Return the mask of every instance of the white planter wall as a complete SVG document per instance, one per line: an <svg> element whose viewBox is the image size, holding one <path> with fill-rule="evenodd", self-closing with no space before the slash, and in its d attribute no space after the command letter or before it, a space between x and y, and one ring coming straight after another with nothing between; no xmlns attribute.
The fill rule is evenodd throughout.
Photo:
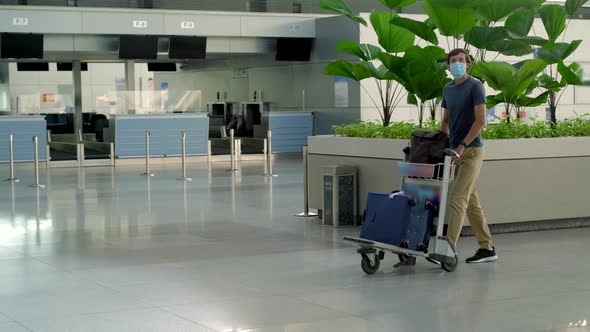
<svg viewBox="0 0 590 332"><path fill-rule="evenodd" d="M490 224L499 224L551 220L558 220L590 217L590 206L588 196L590 185L590 137L572 138L523 139L511 140L485 140L486 155L479 180L478 190L484 210ZM371 191L383 192L398 189L400 185L400 178L397 174L397 162L403 159L402 148L408 144L407 140L350 138L331 136L309 137L309 202L311 208L322 209L321 194L321 168L326 165L344 164L359 166L359 206L361 211L365 209L367 193Z"/></svg>

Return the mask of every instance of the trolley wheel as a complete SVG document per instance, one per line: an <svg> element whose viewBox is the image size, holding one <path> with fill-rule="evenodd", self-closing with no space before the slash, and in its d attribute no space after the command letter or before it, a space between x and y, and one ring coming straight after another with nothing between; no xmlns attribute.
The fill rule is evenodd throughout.
<svg viewBox="0 0 590 332"><path fill-rule="evenodd" d="M379 270L380 264L380 260L378 255L374 255L374 260L372 263L371 261L367 255L363 254L362 256L361 265L362 270L366 273L370 275L375 273Z"/></svg>
<svg viewBox="0 0 590 332"><path fill-rule="evenodd" d="M449 260L449 261L442 262L441 265L442 269L447 272L452 272L457 268L458 262L458 258L456 255L454 258Z"/></svg>

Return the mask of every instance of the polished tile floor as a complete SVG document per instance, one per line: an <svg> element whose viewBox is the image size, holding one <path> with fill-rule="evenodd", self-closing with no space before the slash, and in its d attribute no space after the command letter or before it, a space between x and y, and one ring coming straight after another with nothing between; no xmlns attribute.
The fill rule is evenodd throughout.
<svg viewBox="0 0 590 332"><path fill-rule="evenodd" d="M176 165L154 167L156 177L140 177L141 167L51 169L40 178L48 187L37 191L29 187L32 177L31 169L16 169L22 181L14 185L8 182L0 182L0 331L289 331L418 331L590 331L588 327L567 325L590 320L590 228L501 235L495 237L500 260L495 263L474 266L461 264L455 272L447 273L421 259L416 266L393 270L394 256L387 255L380 272L369 277L360 270L360 260L355 247L341 240L343 235L358 234L358 229L332 229L322 227L317 220L298 219L292 216L302 210L302 164L296 160L278 160L275 169L279 177L265 178L261 162L244 163L239 174L226 173L227 164L219 164L209 170L206 164L194 165L188 170L193 182L176 181L180 173ZM463 259L476 248L473 237L461 240L461 255ZM8 177L7 165L0 165L0 178Z"/></svg>

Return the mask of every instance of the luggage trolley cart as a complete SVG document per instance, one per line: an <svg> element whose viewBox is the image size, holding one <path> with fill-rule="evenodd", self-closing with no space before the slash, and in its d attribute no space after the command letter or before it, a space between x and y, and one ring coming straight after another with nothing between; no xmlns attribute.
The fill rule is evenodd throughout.
<svg viewBox="0 0 590 332"><path fill-rule="evenodd" d="M400 175L402 176L402 192L409 186L429 187L440 190L440 201L438 210L438 220L436 224L436 235L431 237L428 247L424 251L414 250L393 245L356 237L345 236L344 240L356 243L361 247L356 251L362 255L361 266L363 271L368 274L372 274L378 271L381 261L384 257L386 250L398 255L400 262L394 266L415 264L416 257L423 257L433 263L441 266L443 270L450 272L454 271L458 264L458 258L454 246L447 237L443 235L447 205L449 185L454 179L456 167L453 163L452 157L461 158L453 149L445 149L444 163L434 164L420 164L404 162L399 162Z"/></svg>

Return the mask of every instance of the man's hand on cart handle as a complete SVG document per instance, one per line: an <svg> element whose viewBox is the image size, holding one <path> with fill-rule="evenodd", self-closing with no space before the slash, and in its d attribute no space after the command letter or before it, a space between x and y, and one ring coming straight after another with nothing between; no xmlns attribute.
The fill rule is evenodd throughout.
<svg viewBox="0 0 590 332"><path fill-rule="evenodd" d="M464 145L460 145L454 150L458 155L460 157L462 155L465 150L465 146Z"/></svg>
<svg viewBox="0 0 590 332"><path fill-rule="evenodd" d="M460 152L456 151L460 148L462 148L462 146L461 146L456 150L454 150L450 148L445 149L444 151L445 155L453 157L452 158L452 162L455 162L456 160L461 158L461 154L463 151L462 149Z"/></svg>

